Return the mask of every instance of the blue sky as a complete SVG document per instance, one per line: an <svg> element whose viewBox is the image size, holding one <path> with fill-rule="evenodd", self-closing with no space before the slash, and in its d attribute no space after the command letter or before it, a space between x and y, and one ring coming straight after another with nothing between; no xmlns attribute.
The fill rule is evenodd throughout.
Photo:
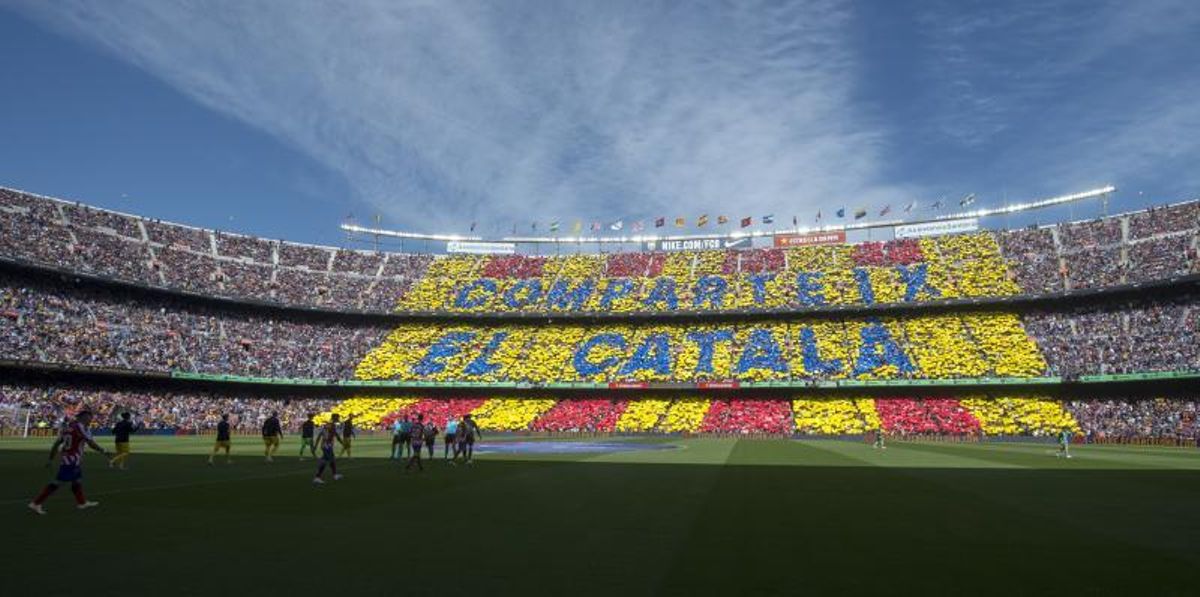
<svg viewBox="0 0 1200 597"><path fill-rule="evenodd" d="M1110 209L1121 210L1200 196L1200 3L1184 0L1045 2L632 2L250 1L206 3L159 0L0 0L0 66L8 91L0 96L0 184L192 224L312 242L341 243L336 225L351 212L363 223L380 213L385 226L422 231L465 231L472 220L486 233L518 223L668 216L775 214L777 222L862 205L878 208L976 193L981 207L1113 184L1121 188ZM1094 215L1090 205L1035 216L1040 220Z"/></svg>

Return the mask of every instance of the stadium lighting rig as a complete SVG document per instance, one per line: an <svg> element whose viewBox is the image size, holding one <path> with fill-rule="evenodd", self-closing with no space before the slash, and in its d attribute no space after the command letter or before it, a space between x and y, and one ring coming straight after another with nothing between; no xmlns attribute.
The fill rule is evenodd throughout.
<svg viewBox="0 0 1200 597"><path fill-rule="evenodd" d="M954 212L931 217L908 220L899 219L879 220L868 222L794 227L770 230L734 231L727 233L664 235L649 234L622 236L518 236L486 237L474 235L417 233L366 227L348 223L341 224L340 228L345 232L410 240L458 242L498 242L520 244L621 244L710 239L736 240L746 238L770 237L779 234L802 234L887 228L905 225L925 224L955 220L1003 215L1045 208L1105 196L1117 191L1114 185L1107 186L1076 193L1005 205L1001 207Z"/></svg>

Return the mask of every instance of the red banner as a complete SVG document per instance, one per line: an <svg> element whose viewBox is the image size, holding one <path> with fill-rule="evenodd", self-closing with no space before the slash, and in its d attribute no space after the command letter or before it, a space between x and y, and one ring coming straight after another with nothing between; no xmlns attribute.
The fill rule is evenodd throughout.
<svg viewBox="0 0 1200 597"><path fill-rule="evenodd" d="M844 244L846 240L846 234L844 230L835 231L803 234L778 234L774 235L774 247L782 247L806 246L815 245Z"/></svg>
<svg viewBox="0 0 1200 597"><path fill-rule="evenodd" d="M739 386L739 382L735 380L729 381L705 381L697 382L696 386L699 389L737 389Z"/></svg>
<svg viewBox="0 0 1200 597"><path fill-rule="evenodd" d="M644 389L649 387L649 382L610 382L607 386L611 389Z"/></svg>

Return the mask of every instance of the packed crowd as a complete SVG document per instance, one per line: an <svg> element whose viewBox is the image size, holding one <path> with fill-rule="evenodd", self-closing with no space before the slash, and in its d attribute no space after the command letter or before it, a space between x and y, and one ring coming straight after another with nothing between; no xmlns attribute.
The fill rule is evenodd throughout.
<svg viewBox="0 0 1200 597"><path fill-rule="evenodd" d="M472 380L539 383L577 381L825 380L830 379L951 378L990 376L1035 376L1044 373L1045 363L1016 316L1004 313L965 313L892 318L857 318L727 323L588 325L581 324L478 326L423 324L400 324L359 364L355 375L361 379L390 379L420 381Z"/></svg>
<svg viewBox="0 0 1200 597"><path fill-rule="evenodd" d="M1076 400L1069 402L1035 394L975 394L960 398L887 398L849 397L820 393L794 399L706 398L691 395L674 398L507 398L475 399L356 398L347 400L333 410L345 416L351 413L362 427L388 428L397 417L421 414L438 424L469 413L478 420L482 429L498 432L606 433L863 435L881 430L890 435L1034 436L1049 439L1065 430L1082 438L1154 437L1159 438L1197 438L1200 403L1188 399L1121 400ZM367 411L383 412L382 403L395 410L388 415L366 416Z"/></svg>
<svg viewBox="0 0 1200 597"><path fill-rule="evenodd" d="M1183 232L1195 229L1200 221L1200 202L1194 201L1171 206L1155 207L1147 210L1134 213L1129 216L1129 236L1133 240L1174 233Z"/></svg>
<svg viewBox="0 0 1200 597"><path fill-rule="evenodd" d="M198 229L119 214L0 188L0 248L5 255L99 275L195 292L296 305L341 309L476 312L642 312L784 308L922 301L943 298L1004 296L1148 281L1200 270L1196 253L1200 201L1091 221L1031 229L831 246L601 255L535 256L424 255L367 252L302 245Z"/></svg>
<svg viewBox="0 0 1200 597"><path fill-rule="evenodd" d="M147 431L170 430L178 432L194 433L214 430L222 414L230 414L229 423L240 433L258 433L263 421L272 413L277 413L286 432L295 433L308 414L326 411L338 404L336 400L299 397L267 398L246 393L236 395L191 391L149 390L134 390L102 385L0 385L0 407L7 407L19 418L4 420L7 433L21 433L26 423L25 414L29 415L28 423L31 430L54 430L67 418L85 407L95 413L95 424L100 428L108 428L125 412L129 412L136 424Z"/></svg>
<svg viewBox="0 0 1200 597"><path fill-rule="evenodd" d="M1094 441L1130 441L1143 438L1171 439L1200 442L1200 401L1154 398L1146 399L1122 398L1085 401L1070 401L1068 408L1087 437Z"/></svg>
<svg viewBox="0 0 1200 597"><path fill-rule="evenodd" d="M182 298L140 295L133 301L127 291L4 272L0 276L0 354L9 359L158 371L179 371L246 376L333 379L458 380L542 383L566 381L624 381L795 380L1060 376L1200 369L1199 311L1195 294L1031 311L1019 318L1011 313L975 312L897 317L798 318L759 322L652 324L518 324L481 326L407 323L395 326L199 305Z"/></svg>
<svg viewBox="0 0 1200 597"><path fill-rule="evenodd" d="M979 422L980 430L987 435L1000 436L1053 436L1064 429L1077 433L1080 429L1072 414L1064 408L1063 402L1033 395L1019 394L990 396L978 395L961 398L960 402Z"/></svg>
<svg viewBox="0 0 1200 597"><path fill-rule="evenodd" d="M1195 244L1200 223L1200 201L1131 213L1127 218L1117 217L1055 226L999 232L1001 247L1022 290L1028 293L1056 292L1065 289L1100 288L1117 284L1152 281L1200 271ZM1128 239L1123 236L1121 221L1128 221Z"/></svg>
<svg viewBox="0 0 1200 597"><path fill-rule="evenodd" d="M403 291L421 276L433 257L425 255L370 253L344 249L308 246L198 229L113 213L77 204L55 201L0 188L0 250L5 255L106 277L210 295L343 310L390 311Z"/></svg>
<svg viewBox="0 0 1200 597"><path fill-rule="evenodd" d="M609 432L614 431L622 414L630 404L630 400L620 399L587 398L589 399L579 399L561 400L553 407L534 420L529 430L537 432Z"/></svg>
<svg viewBox="0 0 1200 597"><path fill-rule="evenodd" d="M1065 376L1166 371L1200 370L1200 295L1187 294L1169 299L1146 298L1096 306L1082 306L1064 311L1035 311L1024 316L1025 329L1035 338L1052 374Z"/></svg>
<svg viewBox="0 0 1200 597"><path fill-rule="evenodd" d="M273 313L264 314L197 305L183 299L142 296L133 301L125 291L85 284L74 284L9 273L0 273L0 355L9 359L158 371L179 370L204 373L269 377L349 379L357 362L386 335L386 328Z"/></svg>
<svg viewBox="0 0 1200 597"><path fill-rule="evenodd" d="M1021 289L1006 275L1007 268L993 234L978 234L832 246L640 254L541 256L452 255L434 260L421 280L400 299L400 309L417 311L434 309L462 312L600 312L619 313L809 308L825 305L864 305L972 297L1014 295Z"/></svg>
<svg viewBox="0 0 1200 597"><path fill-rule="evenodd" d="M923 435L932 434L965 435L978 433L980 427L978 419L956 400L931 398L922 400L902 398L875 399L875 405L883 428L888 432L903 435Z"/></svg>
<svg viewBox="0 0 1200 597"><path fill-rule="evenodd" d="M1189 235L1175 235L1146 240L1129 245L1127 252L1127 264L1126 282L1150 282L1192 272L1191 264L1196 262L1196 255L1192 245L1194 237Z"/></svg>
<svg viewBox="0 0 1200 597"><path fill-rule="evenodd" d="M699 433L774 434L790 434L793 429L793 417L789 402L785 400L713 399L699 427Z"/></svg>
<svg viewBox="0 0 1200 597"><path fill-rule="evenodd" d="M228 414L236 432L254 434L268 415L278 413L286 433L293 434L309 413L317 414L317 422L327 421L333 412L352 419L361 430L389 430L396 419L421 415L439 427L470 412L484 431L503 432L823 435L858 436L881 430L893 436L948 435L1053 437L1065 429L1085 441L1132 441L1150 438L1176 440L1190 446L1200 439L1200 401L1192 399L1131 398L1061 401L1038 395L977 394L959 398L877 398L822 394L787 399L707 398L692 395L672 398L556 398L547 396L478 398L356 397L339 401L306 397L264 397L245 392L233 394L179 390L131 389L102 384L59 384L12 383L0 385L1 433L22 433L27 419L31 430L52 430L84 406L97 414L95 426L106 429L125 411L146 431L167 430L176 433L211 433L222 414Z"/></svg>

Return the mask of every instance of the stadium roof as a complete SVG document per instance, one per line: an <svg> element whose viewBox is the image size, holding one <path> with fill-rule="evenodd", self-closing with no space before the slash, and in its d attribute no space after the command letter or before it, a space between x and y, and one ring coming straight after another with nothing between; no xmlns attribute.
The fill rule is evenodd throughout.
<svg viewBox="0 0 1200 597"><path fill-rule="evenodd" d="M671 235L644 234L623 236L503 236L498 238L475 235L412 232L366 227L344 222L340 227L347 232L402 239L433 241L454 241L497 242L531 244L636 243L660 241L711 239L731 239L768 237L778 234L798 234L888 228L903 225L922 224L1009 214L1045 208L1108 195L1116 191L1115 185L1106 186L1076 193L1011 204L996 208L956 212L935 217L910 220L895 219L821 226L802 226L771 230L737 231L718 233Z"/></svg>

